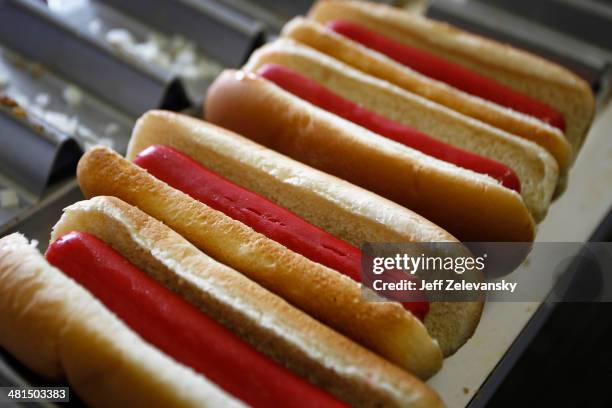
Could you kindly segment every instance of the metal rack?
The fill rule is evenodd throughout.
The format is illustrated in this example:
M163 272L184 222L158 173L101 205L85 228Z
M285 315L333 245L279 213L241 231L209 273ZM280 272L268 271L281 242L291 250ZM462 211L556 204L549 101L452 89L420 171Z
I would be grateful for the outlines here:
M0 92L10 95L20 107L6 106L0 110L0 141L5 148L0 152L0 204L3 191L13 191L18 203L0 209L0 235L17 230L38 241L40 250L46 249L49 232L64 207L83 198L72 174L80 153L95 143L106 144L124 153L134 121L144 111L157 107L199 113L205 90L221 67L238 67L246 60L253 49L275 36L288 19L307 10L312 1L186 0L123 1L117 0L57 0L44 3L33 0L0 0ZM544 28L542 20L531 20L523 13L508 8L508 2L434 0L427 11L429 15L534 51L568 66L587 78L599 95L601 111L570 176L569 189L551 208L549 215L539 228L538 241L561 240L579 242L588 239L612 205L612 191L604 185L591 182L593 173L612 180L612 169L608 163L612 150L607 134L612 125L612 107L603 105L609 93L611 51L601 44L589 45L590 39L561 34L554 23ZM546 303L535 302L531 304L488 304L475 337L454 356L446 361L444 369L429 382L450 406L483 406L531 337L535 335L550 309ZM0 351L0 384L43 384L41 380ZM201 75L192 75L176 70L171 60L181 54ZM24 151L37 151L35 166L29 158L19 154ZM74 395L70 405L81 405ZM554 0L568 5L571 0Z

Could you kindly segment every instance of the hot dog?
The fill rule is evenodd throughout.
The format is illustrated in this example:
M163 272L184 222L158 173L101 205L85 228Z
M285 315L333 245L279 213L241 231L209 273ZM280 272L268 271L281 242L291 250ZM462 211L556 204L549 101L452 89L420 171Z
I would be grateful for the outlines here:
M456 241L451 235L413 213L377 196L300 164L232 133L195 119L167 112L155 111L145 115L137 122L127 156L140 162L149 172L124 160L107 150L95 149L84 156L78 168L79 183L86 196L114 195L136 206L170 226L208 254L233 267L322 321L421 377L428 377L440 368L441 352L432 337L436 339L445 355L453 353L471 336L478 322L482 307L482 302L467 302L450 305L432 303L422 325L414 315L399 304L364 302L358 283L353 280L312 260L289 250L282 244L256 233L252 228L262 231L279 221L293 223L292 219L282 219L283 214L260 207L261 199L255 200L258 206L252 208L263 216L263 225L251 227L209 207L203 203L169 185L154 176L156 164L148 165L141 162L151 151L146 149L156 145L169 147L189 157L207 169L269 200L353 246L357 246L367 241ZM232 194L222 188L221 193L233 200L234 211L245 213ZM261 220L261 216L247 210L247 217ZM421 308L414 310L417 315L425 313ZM355 322L355 315L363 317ZM247 246L243 242L254 242Z
M466 32L443 23L433 21L414 14L383 5L363 2L339 1L318 1L307 15L312 20L343 33L341 37L347 40L352 50L359 48L359 52L337 51L325 47L327 51L343 54L343 60L362 69L368 66L367 72L403 86L409 82L420 82L419 93L431 90L440 97L435 99L469 115L476 114L479 119L523 136L527 135L518 129L524 127L493 113L491 109L479 114L474 104L466 103L464 96L475 94L480 101L491 101L499 106L510 106L512 111L521 112L543 124L548 123L562 130L575 152L579 149L592 121L595 108L594 97L587 83L571 72L555 64L523 51ZM295 35L311 44L327 42L318 35L304 31ZM413 69L424 72L412 81L406 78L416 72L396 60L413 64ZM446 99L439 91L440 82L452 91ZM419 81L424 75L439 79L427 82ZM410 54L412 61L405 61L406 52ZM362 43L353 40L364 41L365 46L354 46Z
M429 388L407 373L362 348L301 312L232 269L209 258L161 223L116 198L99 197L69 206L54 229L46 261L23 237L14 234L0 240L0 344L37 372L51 378L65 377L88 405L99 406L134 404L152 406L242 406L241 401L253 406L266 406L291 398L292 403L307 406L343 406L338 397L353 405L440 406L440 400ZM259 319L260 310L265 310L266 320ZM285 365L308 381L288 371ZM312 383L322 386L327 392L315 387Z
M187 156L167 146L155 145L143 151L134 159L134 163L143 168L158 179L187 194L191 197L247 225L260 233L309 259L335 270L358 282L361 280L360 272L362 255L359 249L296 216L296 215L264 198L239 186L207 169ZM422 321L430 308L427 302L407 302L403 306Z
M283 28L283 38L294 40L319 51L374 77L387 81L401 88L453 110L510 133L534 142L545 148L554 156L562 170L568 167L571 163L573 155L572 147L560 130L522 114L461 91L446 84L423 75L379 53L360 45L316 22L297 16Z
M422 50L400 43L356 23L344 20L333 20L326 25L329 29L380 53L431 78L445 83L469 94L536 118L564 132L566 127L564 116L557 110L522 93L516 91L494 80L479 74L458 64L454 63Z
M558 171L554 158L544 149L515 136L479 123L385 82L368 76L315 50L287 40L280 40L259 49L251 57L243 70L256 73L314 105L368 129L379 135L384 136L439 159L473 171L491 176L505 186L521 193L527 207L538 222L544 217L554 192ZM318 88L320 95L311 98L313 85ZM288 78L283 80L282 76L300 76L300 80Z
M205 118L213 123L230 129L279 152L372 191L420 214L442 227L461 240L470 241L532 241L534 230L533 219L520 195L515 191L502 186L493 178L452 165L390 140L308 103L265 79L250 73L228 70L221 74L209 88L205 105ZM547 190L534 189L535 198L543 196L544 211L554 188L556 177L556 165L543 149L544 162L537 167L544 172ZM521 192L529 191L528 186L522 182Z
M186 238L207 254L239 271L321 321L420 377L427 378L437 371L441 365L442 355L438 346L418 319L399 304L368 302L363 299L360 286L349 278L310 260L255 232L249 227L199 202L180 191L173 188L136 165L129 162L107 149L97 148L86 153L80 162L78 179L85 196L112 195L140 208L169 226ZM355 315L362 317L358 322L354 320Z
M88 233L74 231L60 237L52 243L45 255L47 261L82 286L146 341L178 362L190 367L236 397L252 406L268 406L276 402L295 398L295 404L306 406L323 406L338 407L343 406L325 393L279 366L258 352L218 323L138 269L103 241Z
M369 111L354 103L335 94L316 82L281 65L267 64L257 70L257 74L271 81L295 95L313 104L381 135L439 159L479 173L488 175L496 179L504 186L520 193L520 181L512 169L500 163L472 153L447 145L411 128L401 125L373 112Z

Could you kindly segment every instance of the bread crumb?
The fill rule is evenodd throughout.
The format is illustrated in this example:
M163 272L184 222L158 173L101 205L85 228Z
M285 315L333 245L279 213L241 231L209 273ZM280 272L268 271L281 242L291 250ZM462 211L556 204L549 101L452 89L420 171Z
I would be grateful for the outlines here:
M16 117L23 119L27 119L27 114L25 110L12 98L3 94L0 94L0 105L10 109L10 112Z
M73 136L77 130L78 124L78 119L75 117L71 117L65 114L60 112L50 111L46 111L44 118L47 122L60 131L70 136Z
M63 90L62 95L63 99L68 105L72 107L79 106L82 100L82 91L77 87L73 85L69 85Z
M468 393L469 395L469 390L470 392L469 388L465 387L463 387L463 393L467 395Z
M0 207L5 208L15 207L19 206L19 198L16 191L11 189L2 189L0 192Z
M13 115L17 117L22 119L26 119L27 118L27 114L25 110L19 106L14 106L11 111Z
M0 94L0 105L10 108L13 108L18 106L17 102L12 98L6 95L2 94Z
M44 93L40 93L36 95L34 99L34 103L39 106L44 108L45 107L50 103L50 98L49 94Z
M102 24L100 20L96 18L89 22L88 26L88 30L93 34L99 34L101 30L102 26Z
M216 62L201 55L194 43L179 35L168 37L155 33L149 34L145 40L138 41L131 32L123 28L114 28L107 32L105 38L110 45L125 56L132 57L148 63L155 64L168 70L173 74L182 78L194 80L205 78L211 79L217 76L222 70L222 66Z

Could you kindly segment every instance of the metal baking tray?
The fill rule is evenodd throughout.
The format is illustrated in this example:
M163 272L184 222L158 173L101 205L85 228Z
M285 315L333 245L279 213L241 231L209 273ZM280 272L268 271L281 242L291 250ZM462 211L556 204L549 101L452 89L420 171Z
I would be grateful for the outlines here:
M120 58L136 61L147 66L155 66L171 75L184 89L191 103L200 104L207 87L225 66L239 66L256 46L263 41L262 24L215 2L204 0L183 0L172 2L165 0L149 1L145 4L139 1L127 2L116 1L74 0L65 5L61 2L50 3L51 10L78 29L86 31L101 43L110 43ZM177 104L173 109L181 109Z
M17 106L5 106L0 113L0 140L4 147L0 153L0 234L66 191L66 185L74 176L74 169L83 150L100 143L125 152L133 120L84 91L80 90L76 85L58 76L39 63L27 59L10 50L0 46L0 77L4 78L0 87L0 94L5 103L10 100ZM25 155L21 152L35 152L37 160L32 160L32 153ZM72 98L69 103L65 94Z
M44 119L46 110L65 112L69 118L75 117L98 135L111 140L118 151L124 152L135 117L148 107L163 106L168 86L174 81L182 87L186 101L179 95L170 106L176 108L187 103L198 115L200 99L207 82L194 85L176 75L154 68L110 46L106 37L113 29L128 29L138 41L146 41L153 31L164 31L171 36L174 26L168 26L156 16L130 10L130 5L111 0L104 2L75 0L73 8L48 10L42 2L28 1L0 0L0 78L3 71L10 70L11 82L5 88L8 94L23 93L28 106L35 111L39 95L48 95L51 101L42 110ZM545 319L546 302L532 305L505 305L501 313L489 305L474 338L454 356L447 361L443 370L429 382L450 406L483 406L497 383L511 367L524 342L537 333L539 319ZM540 227L539 240L585 241L596 228L612 202L612 191L601 182L593 182L593 174L599 174L601 180L612 179L608 162L612 150L607 136L612 124L612 110L608 108L601 113L570 176L570 184L567 191L552 207L549 215ZM83 198L73 177L69 177L48 184L40 198L33 195L33 203L6 232L20 231L30 238L39 240L39 249L46 250L51 228L60 217L62 208ZM252 2L244 0L201 1L201 3L223 5L248 16L244 21L261 21L268 32L278 29L286 19L303 11L284 11L283 7L305 7L306 2ZM143 98L132 105L128 97L105 97L110 91L91 79L105 73L88 69L92 61L102 61L112 73L109 86L117 87L115 74L122 78L123 92L135 89L129 81L132 74L145 91L131 98ZM0 351L0 384L41 385L44 381L31 373L4 352ZM33 46L34 34L28 34L27 47L15 38L16 21L33 21L39 32L37 39L39 48L64 47L63 41L73 55L65 55L69 68L57 69L57 53L49 55ZM69 104L63 93L72 86L82 90L82 102L76 106ZM237 38L245 34L246 43L258 44L260 34L250 26L236 31ZM59 128L63 135L74 140L84 149L89 140L77 131L73 134ZM215 41L215 37L182 32L182 36L197 36L197 40ZM181 7L196 7L197 0L181 0ZM236 60L250 47L236 46ZM109 136L104 132L109 123L115 124L113 134ZM199 53L215 52L198 43ZM73 393L70 404L78 407L81 403ZM586 65L589 69L598 67L589 60ZM229 59L221 62L226 65L233 64ZM488 341L493 335L501 341ZM12 22L6 15L16 18Z
M183 86L169 71L154 65L150 65L124 55L108 43L96 37L75 23L52 12L43 3L33 0L5 0L0 3L0 43L68 78L79 86L134 117L149 109L156 107L183 108L189 105ZM29 27L21 31L19 27Z
M171 2L164 0L133 0L129 1L115 0L105 0L101 2L123 11L141 21L148 23L165 32L176 34L192 39L205 54L227 66L238 67L244 63L252 51L263 43L263 24L253 18L238 12L216 1L206 0L175 0Z
M294 16L305 14L316 0L294 0L290 1L280 0L261 0L257 1L251 0L216 0L219 2L233 9L260 21L264 24L269 39L279 33L285 23ZM372 0L370 1L395 5L402 2L398 0Z

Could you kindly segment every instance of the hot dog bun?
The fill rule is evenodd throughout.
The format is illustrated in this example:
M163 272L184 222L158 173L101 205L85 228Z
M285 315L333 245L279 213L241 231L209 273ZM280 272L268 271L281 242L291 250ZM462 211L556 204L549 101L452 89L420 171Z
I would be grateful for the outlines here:
M575 151L579 150L594 116L595 104L592 91L586 82L563 67L526 52L458 29L444 23L433 21L412 13L404 12L389 6L371 3L340 0L341 1L319 1L310 10L308 17L322 24L335 19L346 20L356 22L404 44L419 48L460 64L552 106L564 115L567 124L565 135Z
M319 323L230 268L211 259L166 226L118 199L110 197L98 197L69 206L53 231L52 240L74 230L89 233L105 241L135 265L209 315L219 320L261 351L350 403L359 406L440 406L441 402L435 393L417 379ZM14 272L14 264L0 257L1 271L11 271L12 280L1 275L0 290L18 298L29 299L10 311L33 313L25 323L21 318L16 324L47 325L47 315L63 317L76 325L95 318L97 332L64 345L65 338L54 336L43 366L37 362L40 354L20 345L21 339L32 331L15 325L3 325L3 334L8 332L7 348L26 361L33 360L31 368L61 375L61 366L65 360L56 361L56 349L78 350L72 357L81 376L67 377L79 392L84 383L86 402L107 406L109 390L113 402L131 401L152 386L152 394L133 402L138 406L149 403L155 406L222 406L241 405L204 379L144 343L86 291L45 262L33 248L22 243L19 247L11 247L9 252L16 257L22 255L24 244L44 269L53 271L54 279L66 282L98 307L69 317L61 316L80 307L68 290L64 307L70 309L57 314L57 309L38 308L46 305L46 296L27 296L32 285L24 284L23 294L14 292L14 282L26 283L35 267ZM112 324L109 332L105 314L140 343L135 345L129 342L125 354L137 362L140 355L147 357L149 349L159 355L155 363L162 357L169 362L156 365L157 370L143 373L139 365L126 360L120 366L117 358L106 359L126 342L106 344L116 333ZM53 281L35 282L54 297L64 296L64 287ZM107 388L105 384L90 380L109 371L111 375L108 382L117 389ZM48 335L27 340L30 345L43 339L49 340ZM133 370L141 377L133 379L129 375ZM218 392L221 397L211 394L210 388ZM67 325L67 333L72 333L71 325ZM123 381L123 388L119 388L118 380ZM177 366L187 373L182 376ZM64 321L60 320L58 326L62 329ZM104 341L93 338L100 335ZM19 313L9 316L24 316ZM376 384L370 378L377 378Z
M450 145L458 147L495 160L508 166L516 172L521 182L521 194L527 207L537 222L544 218L555 188L558 173L556 161L546 150L538 145L482 123L381 80L364 74L343 63L304 45L285 39L264 46L253 53L243 69L253 73L266 64L280 64L316 81L331 91L385 117L419 130ZM565 165L568 165L569 157L565 157Z
M74 230L88 232L109 243L134 264L217 320L221 322L261 351L344 400L359 406L385 404L400 406L413 397L429 405L435 399L419 381L306 315L236 271L208 257L160 222L116 198L96 197L97 198L70 206L53 229L52 239ZM373 377L380 379L378 384L371 384L368 379Z
M209 89L205 105L205 117L211 122L229 129L311 166L349 181L385 197L426 217L463 241L532 241L534 236L534 223L520 195L501 186L492 178L457 167L385 138L318 108L283 90L272 83L249 73L227 70L219 76Z
M121 406L148 407L210 407L225 406L238 407L243 405L220 389L188 368L174 361L146 343L110 312L88 292L57 269L49 265L35 247L20 234L15 233L0 239L0 344L32 370L49 379L56 380L67 379L73 389L88 405L96 407Z
M559 130L549 125L531 117L469 94L446 84L423 75L401 64L382 54L361 45L328 29L315 21L297 17L285 26L282 33L283 37L294 40L313 48L370 75L389 82L401 88L492 126L534 142L547 149L556 159L562 171L571 163L573 158L572 147Z
M421 322L398 303L384 302L367 302L362 296L360 285L346 276L313 262L256 232L249 227L199 202L150 175L147 171L131 163L109 149L98 147L87 152L78 163L77 176L83 193L88 197L103 195L115 196L133 205L169 226L210 256L242 273L312 316L422 378L428 378L441 368L442 353Z
M193 159L238 184L262 195L342 239L359 247L364 241L456 242L456 238L441 228L419 215L388 200L338 178L324 173L256 143L240 135L202 120L168 111L152 110L139 118L134 128L126 156L127 160L133 160L141 151L155 144L169 146L187 154Z
M323 173L255 143L234 133L197 119L167 111L150 111L137 120L128 149L127 158L132 161L142 150L154 145L164 145L179 150L206 167L242 186L267 198L336 236L356 246L360 246L365 242L456 242L454 237L422 217L392 202L340 179ZM449 303L433 302L425 321L428 331L438 342L445 356L452 354L471 337L479 321L483 302L457 302Z

